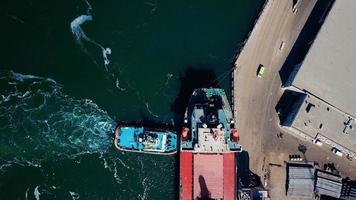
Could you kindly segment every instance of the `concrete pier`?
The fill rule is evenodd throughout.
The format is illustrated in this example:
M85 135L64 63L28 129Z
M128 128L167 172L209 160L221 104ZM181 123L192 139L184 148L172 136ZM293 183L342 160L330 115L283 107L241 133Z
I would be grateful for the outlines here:
M279 124L279 119L275 108L283 92L281 77L281 69L313 9L315 5L319 5L320 1L314 0L267 0L261 13L247 39L236 60L233 75L233 97L234 115L236 119L240 137L240 143L244 149L248 152L248 162L251 171L261 177L262 184L268 189L272 199L286 199L284 186L286 176L285 167L279 167L270 168L269 163L279 164L283 166L285 161L288 161L288 156L294 154L301 154L299 147L303 145L308 150L302 154L304 161L313 161L317 162L321 165L328 163L337 163L336 167L343 175L352 178L356 178L356 164L345 159L332 155L329 148L323 146L322 148L311 143L308 139L297 137L281 128ZM265 70L264 75L260 78L256 77L259 64L265 65Z
M267 0L263 10L260 15L251 33L241 51L235 63L234 78L234 113L236 117L240 132L244 149L249 150L255 149L251 154L258 149L262 152L262 145L261 141L268 141L269 132L275 133L279 131L276 112L274 108L282 93L279 71L287 57L292 47L308 18L317 0L300 0L295 6L292 0ZM265 65L265 72L262 78L256 77L257 69L260 64ZM250 164L258 166L257 162L260 156L249 155L252 159Z
M234 113L241 138L240 143L249 155L250 170L262 178L266 173L268 162L281 163L288 156L288 152L294 152L298 147L298 139L284 133L283 142L279 141L275 135L281 132L278 122L278 118L275 107L282 93L279 71L287 57L297 38L308 18L317 0L302 0L298 1L288 0L267 0L255 24L237 58L235 64L235 69L233 73L233 99ZM284 199L284 177L285 173L282 171L276 171L271 178L279 181L269 181L270 194L273 194L272 199ZM258 66L261 64L265 66L265 70L264 75L260 78L256 77ZM262 179L262 183L269 182L267 181Z

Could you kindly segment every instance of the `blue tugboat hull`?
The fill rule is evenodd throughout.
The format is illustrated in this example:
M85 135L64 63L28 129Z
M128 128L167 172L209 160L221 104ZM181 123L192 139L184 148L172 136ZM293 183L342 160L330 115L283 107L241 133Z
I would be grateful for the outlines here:
M150 129L143 127L119 126L115 132L115 137L114 141L115 147L119 150L125 151L145 153L156 154L175 154L177 151L177 134L171 131L154 129Z

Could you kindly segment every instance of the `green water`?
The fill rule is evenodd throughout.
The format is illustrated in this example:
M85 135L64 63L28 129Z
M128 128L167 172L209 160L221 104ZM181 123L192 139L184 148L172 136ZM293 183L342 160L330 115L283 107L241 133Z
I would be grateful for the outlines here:
M9 0L0 2L0 45L0 199L178 199L178 175L177 156L157 156L118 152L112 146L112 133L118 121L139 121L150 124L162 123L177 128L191 91L194 87L220 86L230 92L230 80L227 72L231 69L235 53L251 28L262 4L263 0L215 1L80 1ZM105 65L104 49L106 54L109 64Z

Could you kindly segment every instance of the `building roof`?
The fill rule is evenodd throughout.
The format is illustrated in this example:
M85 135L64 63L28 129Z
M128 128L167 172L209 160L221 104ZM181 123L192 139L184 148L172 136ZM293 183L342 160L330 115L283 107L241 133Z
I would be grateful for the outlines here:
M325 172L319 171L317 173L316 189L315 189L318 194L321 195L326 195L331 197L340 198L341 194L342 186L342 178L338 176L333 175Z
M356 200L356 181L355 181L348 179L343 179L343 183L341 195L341 198L345 200Z
M307 95L301 106L298 113L293 122L292 127L297 129L307 134L313 138L319 138L322 142L326 142L330 144L335 143L335 147L345 152L352 151L348 154L353 155L356 150L356 121L350 116L339 110L335 108L323 101L311 95Z
M293 165L288 164L288 177L287 184L288 182L287 196L294 197L308 198L312 198L314 193L314 176L315 170L313 166L311 165Z
M356 0L343 0L339 1L335 1L332 8L319 32L302 65L292 84L299 89L307 91L341 110L350 114L356 117L356 59L355 55L356 39L356 11L355 13L356 4Z

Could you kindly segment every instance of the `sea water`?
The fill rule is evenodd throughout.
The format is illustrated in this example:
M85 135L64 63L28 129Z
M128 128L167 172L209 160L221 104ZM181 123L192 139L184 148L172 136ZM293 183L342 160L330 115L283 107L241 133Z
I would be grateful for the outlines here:
M263 0L215 1L160 1L156 0L140 1L98 1L82 0L74 1L14 0L0 2L1 41L0 60L0 199L177 199L179 185L177 156L161 156L119 152L113 147L112 136L117 123L123 121L140 121L147 124L162 124L170 126L174 129L178 127L191 91L196 87L220 86L230 93L230 74L236 52L242 44L252 26L262 4Z

